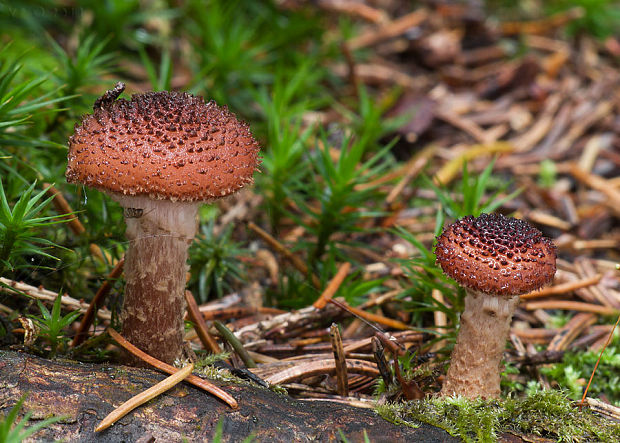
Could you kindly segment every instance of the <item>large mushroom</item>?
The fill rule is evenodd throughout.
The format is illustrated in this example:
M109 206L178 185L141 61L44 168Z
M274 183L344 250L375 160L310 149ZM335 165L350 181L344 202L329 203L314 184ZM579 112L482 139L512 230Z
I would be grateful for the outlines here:
M133 95L131 100L117 99L124 89L124 84L119 84L95 102L93 114L85 115L69 140L68 166L66 176L68 182L81 183L106 193L123 207L129 243L124 268L126 283L124 301L121 314L122 334L135 345L160 360L170 363L182 355L184 300L187 266L187 251L197 229L197 209L201 204L233 193L251 181L258 162L259 145L251 135L248 125L240 121L226 108L187 93L155 92Z
M500 214L483 214L479 217L467 216L448 226L438 238L435 252L438 263L446 274L466 288L465 308L460 320L460 328L447 375L440 395L446 396L459 395L471 398L497 398L500 393L500 365L513 314L519 302L519 295L540 288L552 280L556 271L556 250L554 244L539 231L523 220L506 217Z

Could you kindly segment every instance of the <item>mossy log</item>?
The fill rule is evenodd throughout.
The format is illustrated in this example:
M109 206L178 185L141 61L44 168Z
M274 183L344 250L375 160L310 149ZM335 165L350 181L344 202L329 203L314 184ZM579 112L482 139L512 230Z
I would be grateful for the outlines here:
M22 395L27 394L22 413L29 410L33 412L31 420L44 418L54 415L63 415L67 417L64 421L53 424L35 435L36 441L51 441L61 439L72 442L167 441L211 441L218 423L222 421L224 442L242 441L251 434L258 441L302 442L307 441L338 441L341 433L351 442L364 441L364 431L373 442L423 441L428 442L457 441L441 430L425 425L415 428L395 425L383 419L373 411L329 402L301 401L252 385L217 382L238 400L240 407L235 411L203 391L183 383L130 413L110 428L100 433L94 433L94 427L111 411L129 398L162 380L166 376L153 370L111 365L87 364L65 360L48 360L25 353L0 351L0 415L6 414Z

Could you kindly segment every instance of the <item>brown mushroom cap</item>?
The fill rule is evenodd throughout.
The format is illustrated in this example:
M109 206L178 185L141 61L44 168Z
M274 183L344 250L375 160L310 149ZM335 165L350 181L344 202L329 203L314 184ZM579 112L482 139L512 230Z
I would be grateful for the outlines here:
M203 98L176 92L155 92L133 95L131 100L114 100L119 93L110 97L104 96L96 102L93 114L85 115L69 140L68 165L66 175L68 182L78 182L100 190L128 195L146 195L152 198L185 201L209 200L231 194L252 181L253 172L257 169L259 145L252 136L246 123L240 121L225 107L220 107L213 101L205 103Z
M438 238L435 251L438 263L446 274L465 287L488 294L505 295L518 295L540 288L552 280L556 270L556 249L554 244L539 231L523 220L506 217L500 214L483 214L478 217L467 216L448 226Z

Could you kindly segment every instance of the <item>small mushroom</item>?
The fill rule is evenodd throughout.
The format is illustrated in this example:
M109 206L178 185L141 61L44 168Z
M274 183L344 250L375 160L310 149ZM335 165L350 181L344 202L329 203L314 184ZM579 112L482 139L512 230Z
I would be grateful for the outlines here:
M525 221L496 214L483 214L478 217L467 216L448 226L438 238L435 250L437 261L445 273L466 288L465 308L461 317L460 328L447 375L440 395L446 396L459 395L470 398L497 398L500 394L500 365L513 314L519 302L519 295L539 288L551 282L556 271L556 249L553 243Z
M66 172L67 182L85 184L106 193L123 206L129 244L124 265L126 284L121 318L123 335L136 346L164 362L171 363L181 355L184 329L183 317L188 250L197 229L197 210L201 204L233 193L251 182L259 161L259 145L250 133L248 125L240 121L226 108L187 93L155 92L133 95L131 100L117 99L125 85L119 84L96 101L92 114L85 115L69 140L68 166Z

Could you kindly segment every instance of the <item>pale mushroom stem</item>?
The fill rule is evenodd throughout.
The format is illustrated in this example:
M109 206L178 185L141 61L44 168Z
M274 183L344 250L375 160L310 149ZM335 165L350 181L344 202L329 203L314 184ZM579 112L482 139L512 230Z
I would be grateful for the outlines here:
M122 335L133 344L150 355L169 364L181 356L184 331L183 315L185 308L184 294L186 283L188 248L192 241L197 227L196 217L198 204L157 200L146 197L134 197L115 195L112 197L123 206L127 228L126 233L129 243L125 258L125 278L126 282L123 308L121 316L122 328Z
M468 290L465 300L465 309L461 316L460 327L456 344L451 357L451 363L441 392L441 396L463 396L469 398L497 398L500 394L500 366L513 315L519 302L519 296L496 296Z

